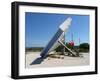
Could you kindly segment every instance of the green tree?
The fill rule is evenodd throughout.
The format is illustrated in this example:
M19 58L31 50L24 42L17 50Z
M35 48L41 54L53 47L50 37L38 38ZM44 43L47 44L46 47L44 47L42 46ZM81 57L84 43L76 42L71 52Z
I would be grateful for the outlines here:
M80 52L89 52L89 44L87 43L83 43L79 45Z

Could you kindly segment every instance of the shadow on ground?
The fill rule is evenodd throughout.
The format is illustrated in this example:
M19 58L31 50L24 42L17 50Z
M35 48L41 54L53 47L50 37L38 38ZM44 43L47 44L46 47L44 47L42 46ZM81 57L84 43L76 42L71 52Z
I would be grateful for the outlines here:
M29 65L39 64L43 63L41 62L44 61L45 58L40 57L36 59Z

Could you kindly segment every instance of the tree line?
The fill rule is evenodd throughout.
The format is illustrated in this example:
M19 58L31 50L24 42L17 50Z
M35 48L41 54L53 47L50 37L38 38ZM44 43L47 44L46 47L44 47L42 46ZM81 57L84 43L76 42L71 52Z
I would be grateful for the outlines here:
M72 46L68 43L64 44L69 48L73 50L75 50L81 52L89 52L89 47L90 47L89 43L81 43L81 44L76 46ZM65 47L62 46L60 46L56 48L55 50L56 52L60 52L64 49L61 49ZM69 50L65 49L66 52Z
M76 51L83 52L89 52L89 48L91 46L87 43L81 43L80 45L76 46L72 46L68 43L64 44L69 48ZM45 48L43 47L29 47L25 48L25 50L26 52L31 51L35 51L33 52L40 51L41 51ZM63 51L63 48L65 48L61 45L59 46L55 49L53 49L57 52L59 52ZM66 52L69 50L65 49Z

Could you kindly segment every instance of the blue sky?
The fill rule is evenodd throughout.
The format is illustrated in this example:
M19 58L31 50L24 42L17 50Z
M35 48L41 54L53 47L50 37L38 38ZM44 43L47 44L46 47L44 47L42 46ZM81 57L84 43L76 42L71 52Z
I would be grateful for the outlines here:
M73 39L75 43L75 45L78 45L79 43L79 37L80 39L80 43L85 43L83 42L89 43L89 16L87 15L81 15L65 14L56 14L44 13L40 13L26 12L25 15L25 46L28 47L45 47L46 45L52 37L56 32L58 29L60 24L65 20L67 19L65 18L71 17L72 19L72 23L68 30L67 29L66 36L66 42L70 42L72 39L72 33L73 35Z

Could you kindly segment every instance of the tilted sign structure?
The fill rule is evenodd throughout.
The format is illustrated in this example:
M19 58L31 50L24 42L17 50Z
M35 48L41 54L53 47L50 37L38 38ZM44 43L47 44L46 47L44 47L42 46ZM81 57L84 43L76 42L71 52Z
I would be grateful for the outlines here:
M65 37L65 32L67 31L71 24L72 20L72 18L70 17L68 18L60 25L58 30L53 37L49 42L45 48L43 50L40 55L41 55L42 58L46 57L49 53L55 49L60 45L61 45L66 49L67 49L70 54L74 56L78 55L70 49L65 45L63 41L64 41Z

